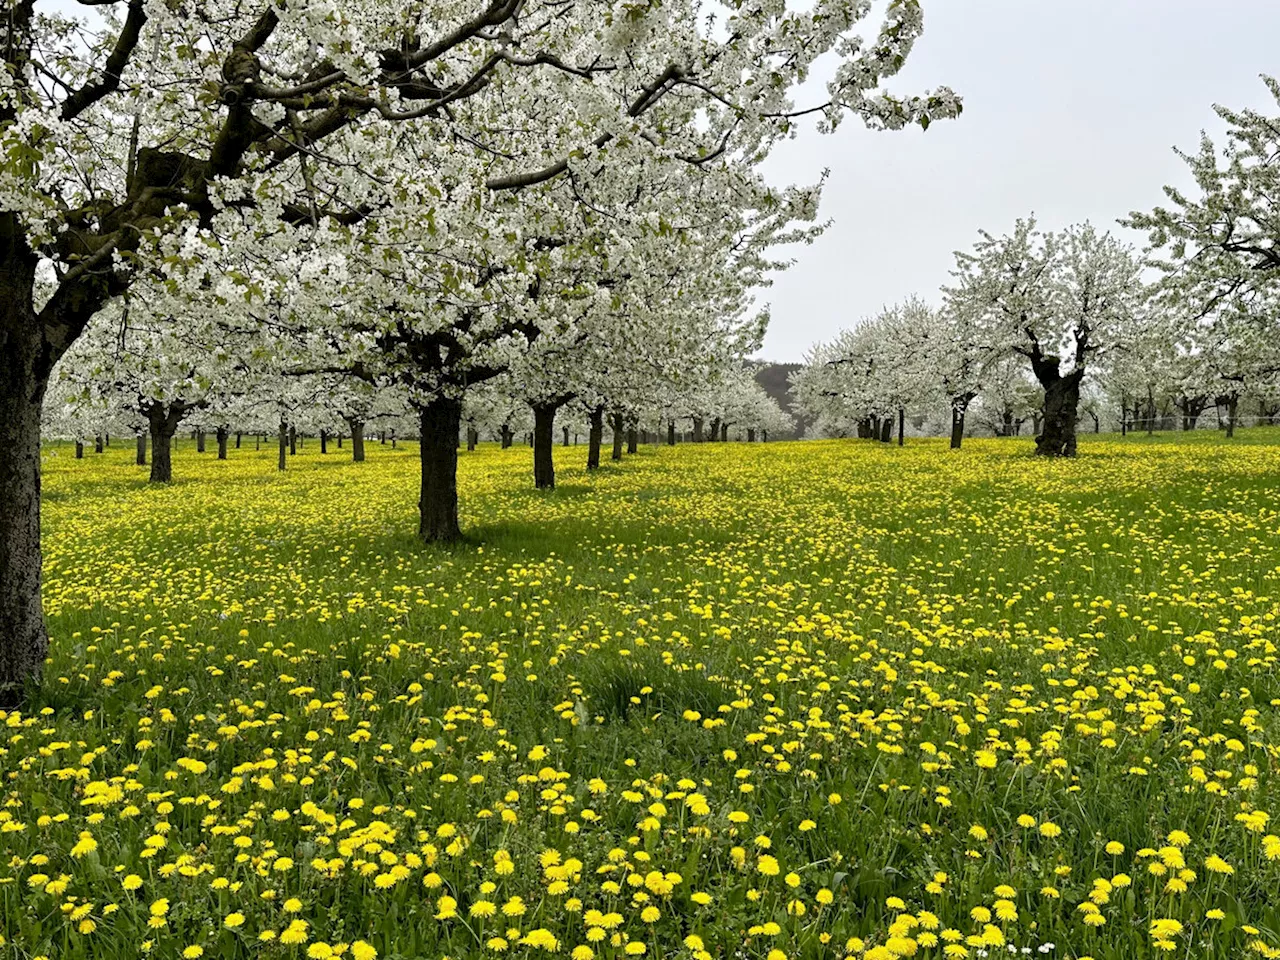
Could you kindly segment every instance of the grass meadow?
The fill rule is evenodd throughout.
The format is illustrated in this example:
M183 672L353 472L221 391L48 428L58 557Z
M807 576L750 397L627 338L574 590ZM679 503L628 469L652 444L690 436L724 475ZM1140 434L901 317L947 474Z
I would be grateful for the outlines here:
M459 458L465 544L445 550L416 543L417 447L370 445L366 464L310 440L280 475L273 444L234 450L226 463L181 442L172 486L150 486L127 441L79 461L58 445L45 453L45 602L54 646L43 687L30 712L0 715L0 955L22 959L535 957L775 960L1026 955L1083 959L1280 957L1280 679L1275 632L1280 599L1280 430L1254 429L1229 442L1219 434L1083 439L1077 462L1032 460L1027 439L970 441L956 454L934 439L896 447L856 441L651 447L588 476L584 447L557 448L558 489L532 490L530 450L486 445Z

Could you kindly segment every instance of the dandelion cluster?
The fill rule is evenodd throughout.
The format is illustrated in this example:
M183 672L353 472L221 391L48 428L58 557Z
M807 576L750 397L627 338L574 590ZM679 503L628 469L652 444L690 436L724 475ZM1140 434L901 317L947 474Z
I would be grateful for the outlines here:
M1280 674L1274 637L1280 569L1274 485L1280 450L1261 444L1224 448L1213 438L1160 445L1093 441L1076 463L1030 461L1015 442L975 442L958 457L927 441L904 449L826 443L660 448L589 478L564 449L561 487L549 495L525 489L526 452L485 447L463 458L460 480L474 543L448 552L412 542L413 452L376 450L367 464L336 463L307 450L277 477L266 454L186 462L174 487L146 489L115 452L83 461L47 454L46 596L55 653L31 710L1 716L0 909L5 951L16 957L521 957L894 960L905 957L1280 957L1280 840L1273 773L1280 761Z

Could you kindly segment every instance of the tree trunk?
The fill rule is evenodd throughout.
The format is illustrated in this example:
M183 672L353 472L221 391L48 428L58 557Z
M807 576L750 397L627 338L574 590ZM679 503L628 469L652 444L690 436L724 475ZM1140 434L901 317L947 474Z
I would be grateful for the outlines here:
M570 446L570 429L567 425L562 428L562 446L566 447Z
M322 428L319 435L320 443L320 452L327 455L328 435L327 430Z
M109 432L105 432L104 435L104 446L109 449L111 440Z
M708 442L718 442L721 435L721 429L720 420L718 417L711 420L707 437Z
M97 454L102 454L104 451L104 442L102 433L95 436L94 451Z
M365 462L364 439L364 425L363 421L355 419L347 419L351 437L352 445L352 462Z
M881 428L880 441L883 443L890 443L892 439L893 423L891 418L886 418L882 421Z
M500 429L500 448L505 450L509 448L513 445L514 437L514 433L508 424L503 424Z
M228 429L224 426L219 426L216 431L216 436L218 447L217 459L227 461L227 456L229 433Z
M624 434L623 415L620 413L614 413L610 419L610 423L613 437L612 460L617 461L622 460L623 452Z
M747 442L752 443L756 442L756 430L753 428L748 428L747 433Z
M554 420L557 409L556 405L543 403L532 405L534 417L534 443L533 447L534 479L536 489L553 489L555 484L553 457L554 429Z
M261 434L255 434L255 451L260 451L263 438Z
M278 429L278 471L285 471L287 464L287 456L289 445L289 428L282 419Z
M0 708L11 709L22 704L28 684L38 682L49 647L41 603L40 491L40 434L41 410L49 375L40 369L51 361L43 354L47 349L34 316L22 308L30 290L14 289L12 279L5 276L4 295L13 299L0 305L0 351L4 358L0 365Z
M237 431L235 435L235 447L237 450L241 448L241 440L242 436L241 432Z
M589 430L587 467L588 471L598 469L600 464L600 456L603 433L603 408L596 407L591 410L589 418Z
M703 419L699 417L692 418L693 434L693 438L692 442L696 443L700 443L704 442L703 433Z
M457 441L461 424L462 399L438 397L419 409L421 480L419 538L428 543L456 541L461 538L458 516L457 483Z
M1091 410L1090 415L1094 422L1094 434L1100 434L1100 420L1099 416L1096 412Z
M467 443L467 451L470 452L475 451L478 439L478 431L472 426L468 426L466 431Z
M1037 375L1045 391L1042 428L1036 437L1036 454L1042 456L1060 456L1071 457L1076 455L1076 433L1078 414L1079 391L1083 370L1077 369L1065 376L1058 375L1055 362L1051 375L1037 370Z
M1227 398L1227 423L1226 434L1227 438L1233 438L1237 419L1238 395L1232 394Z
M205 431L201 428L196 431L197 449L197 453L206 453L205 435Z
M956 450L961 449L964 431L966 412L966 408L952 404L952 418L950 440L950 449Z
M394 429L390 431L391 446L393 450L397 449L397 440ZM458 437L455 435L453 442L455 451L458 445Z
M904 437L905 415L904 408L900 407L898 411L898 444L901 448L904 444Z
M144 467L147 463L147 432L139 430L136 439L136 465Z
M667 427L667 445L672 446L676 445L676 428L674 420L669 420Z
M296 455L297 451L297 433L296 426L290 425L288 429L288 451L289 455Z
M84 444L82 440L78 439L75 442L75 459L80 460L84 458Z
M635 454L638 450L638 440L637 431L634 426L629 426L626 434L627 442L627 454Z

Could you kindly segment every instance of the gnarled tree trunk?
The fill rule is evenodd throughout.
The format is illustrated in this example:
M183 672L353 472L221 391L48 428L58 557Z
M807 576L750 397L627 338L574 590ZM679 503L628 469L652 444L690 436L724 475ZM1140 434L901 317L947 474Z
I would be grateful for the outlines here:
M150 481L156 483L166 483L172 481L172 450L173 442L182 418L188 409L180 402L172 401L167 404L155 401L144 411L148 419L152 456Z
M1072 457L1076 455L1078 410L1080 386L1084 371L1079 367L1064 376L1059 373L1059 363L1055 356L1033 362L1033 369L1044 390L1044 403L1041 426L1037 436L1035 453L1040 456L1053 456Z
M461 399L438 397L419 408L421 484L419 506L420 510L419 537L426 542L451 542L461 538L458 516L457 482L457 443L461 422L462 404Z

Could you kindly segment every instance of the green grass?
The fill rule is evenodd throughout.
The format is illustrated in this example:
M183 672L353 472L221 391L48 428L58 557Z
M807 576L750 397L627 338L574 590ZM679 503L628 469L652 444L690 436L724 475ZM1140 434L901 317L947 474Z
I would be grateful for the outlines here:
M1076 462L1036 461L1026 439L885 447L870 442L654 447L587 475L584 448L557 448L558 489L533 491L529 449L485 446L460 458L464 545L433 549L415 543L416 447L371 445L367 464L312 442L278 475L272 448L234 451L225 463L182 442L170 486L149 486L127 443L78 462L60 445L45 456L46 607L54 646L45 681L28 713L9 716L0 759L0 917L13 957L173 957L194 946L219 957L377 952L384 957L544 954L547 930L563 954L744 957L937 956L1055 943L1051 956L1125 958L1165 955L1148 927L1158 917L1178 920L1174 956L1228 958L1280 948L1280 839L1274 841L1280 732L1276 644L1279 429L1130 438L1084 436ZM293 920L306 921L305 942L280 942ZM149 925L149 905L164 897L170 910Z

